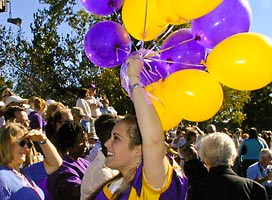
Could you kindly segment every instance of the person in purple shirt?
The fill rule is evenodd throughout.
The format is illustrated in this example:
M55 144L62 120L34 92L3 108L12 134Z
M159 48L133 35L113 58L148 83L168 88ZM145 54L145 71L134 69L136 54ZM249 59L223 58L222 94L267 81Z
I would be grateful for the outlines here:
M29 125L30 129L34 129L42 131L45 135L45 130L46 122L42 115L45 111L47 107L45 100L39 97L33 97L32 103L33 107L33 111L30 112L28 116L28 117L30 121ZM35 148L38 152L42 153L42 151L39 145L35 142L34 143Z
M57 171L52 174L48 176L47 182L47 186L51 199L62 200L76 200L80 199L80 187L82 179L86 169L90 165L89 161L83 158L87 149L88 145L88 138L86 130L83 126L73 121L66 121L59 130L57 134L57 148L60 152L64 161L61 167Z
M33 110L35 111L30 112L28 118L29 116L30 123L30 127L31 129L35 129L45 131L46 122L42 115L45 111L47 108L46 101L44 99L37 97L36 96L33 100Z
M62 160L56 149L41 131L34 130L28 131L22 124L11 122L9 122L0 128L0 200L10 200L8 199L16 200L44 200L45 196L41 188L37 186L37 183L46 177L47 175L52 173L58 169L62 165ZM36 163L24 168L20 168L26 160L27 155L32 144L31 140L39 143L44 154L44 161Z

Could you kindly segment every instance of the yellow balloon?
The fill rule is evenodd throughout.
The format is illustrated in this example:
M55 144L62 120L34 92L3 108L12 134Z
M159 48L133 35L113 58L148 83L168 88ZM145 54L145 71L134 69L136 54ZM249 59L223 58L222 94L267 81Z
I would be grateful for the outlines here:
M205 15L214 9L221 3L224 1L222 0L178 0L171 0L173 7L176 13L177 13L180 18L190 20L198 18Z
M123 5L122 12L122 18L124 25L126 29L130 34L131 35L138 40L143 41L147 41L155 39L158 35L164 31L167 27L164 20L160 17L157 2L157 0L125 0Z
M217 45L210 53L207 58L206 62L206 66L210 74L214 76L218 81L227 86L234 89L241 90L255 90L263 87L269 84L272 80L272 39L269 38L261 34L255 33L241 33L234 35L227 38Z
M219 82L212 77L211 75L204 71L191 69L186 70L182 70L174 73L167 77L163 83L163 96L166 105L171 105L172 110L173 109L185 119L191 121L198 122L207 120L214 116L217 113L221 106L223 101L223 91L221 86Z
M172 5L172 2L169 2L169 0L157 0L158 4L158 8L160 12L160 15L164 21L168 24L178 25L186 23L186 20L181 19L174 11L174 9Z
M180 116L169 108L169 106L165 104L163 99L162 98L162 84L160 80L159 82L155 82L147 86L146 86L145 90L148 92L149 96L149 97L159 116L164 131L167 131L176 126L182 121L182 117Z

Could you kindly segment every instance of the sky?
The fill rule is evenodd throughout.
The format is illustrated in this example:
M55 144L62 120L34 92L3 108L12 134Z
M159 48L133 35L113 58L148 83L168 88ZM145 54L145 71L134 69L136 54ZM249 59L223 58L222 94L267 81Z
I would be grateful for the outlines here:
M250 5L252 10L252 14L253 16L251 24L250 32L260 33L272 38L272 0L249 0ZM12 12L12 17L15 18L19 17L23 20L22 27L23 32L25 32L25 36L30 40L32 36L30 29L30 23L33 22L33 15L38 9L43 7L43 5L40 5L38 0L12 0L12 6L11 4ZM9 26L13 27L15 30L19 27L6 22L6 21L9 16L9 11L5 13L0 13L0 23ZM77 0L79 7L82 7L81 0ZM61 30L64 31L66 30Z

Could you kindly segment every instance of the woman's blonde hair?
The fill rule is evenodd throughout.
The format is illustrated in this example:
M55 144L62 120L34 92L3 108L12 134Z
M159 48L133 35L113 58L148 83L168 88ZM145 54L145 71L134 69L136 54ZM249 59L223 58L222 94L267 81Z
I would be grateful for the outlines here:
M10 122L1 127L0 130L0 165L7 165L13 160L12 149L12 143L16 142L15 141L15 137L21 132L27 132L27 129L22 125L18 123Z
M33 100L33 105L35 110L36 109L40 111L45 109L47 107L46 102L45 100L39 97L35 97Z
M64 104L60 102L57 102L53 103L47 106L47 108L45 116L45 120L48 121L51 117L52 119L51 113L56 112L59 110L64 109L66 108Z

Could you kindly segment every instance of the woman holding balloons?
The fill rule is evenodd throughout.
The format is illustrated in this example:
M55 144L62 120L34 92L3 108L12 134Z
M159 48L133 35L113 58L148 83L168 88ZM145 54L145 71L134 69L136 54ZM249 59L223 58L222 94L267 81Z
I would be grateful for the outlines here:
M187 180L180 168L173 160L166 156L166 150L164 142L164 137L162 125L155 109L147 96L147 94L139 80L139 75L143 66L143 62L138 58L132 57L127 59L128 68L127 73L130 83L130 89L132 94L137 120L133 117L127 117L118 122L114 127L112 131L111 138L105 143L108 153L106 161L106 165L111 168L119 170L121 173L111 180L103 184L89 199L165 199L177 199L182 200L186 198L187 190Z

